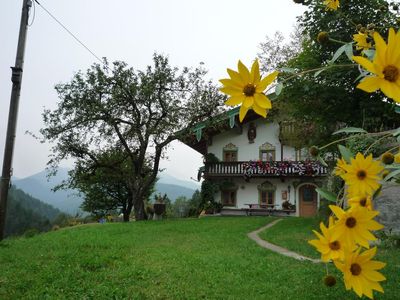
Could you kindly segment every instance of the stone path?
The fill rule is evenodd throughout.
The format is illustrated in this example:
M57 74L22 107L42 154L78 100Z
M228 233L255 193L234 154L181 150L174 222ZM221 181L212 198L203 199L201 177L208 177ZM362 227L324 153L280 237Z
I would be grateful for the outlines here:
M275 245L264 240L259 237L258 234L263 231L273 226L282 220L283 219L279 219L277 220L272 222L254 231L247 234L248 237L253 240L260 246L267 249L285 256L291 257L298 260L303 261L305 260L310 261L314 263L318 263L322 262L318 259L315 259L304 256L301 255L295 252L289 250L285 248Z

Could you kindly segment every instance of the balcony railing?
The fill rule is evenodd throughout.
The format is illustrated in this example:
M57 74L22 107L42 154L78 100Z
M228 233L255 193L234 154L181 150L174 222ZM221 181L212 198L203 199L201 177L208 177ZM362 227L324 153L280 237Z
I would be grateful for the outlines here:
M237 162L228 162L206 163L204 173L205 176L244 176L245 178L256 177L271 177L294 176L325 176L328 172L328 168L315 161L272 161L268 162L260 161L239 161Z

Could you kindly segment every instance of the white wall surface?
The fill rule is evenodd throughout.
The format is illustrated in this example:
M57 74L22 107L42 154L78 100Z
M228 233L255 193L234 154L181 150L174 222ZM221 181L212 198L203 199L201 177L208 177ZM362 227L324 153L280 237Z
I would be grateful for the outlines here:
M227 144L231 143L238 147L238 161L259 160L259 151L261 145L267 142L275 146L275 160L280 161L281 159L281 145L279 139L279 123L266 121L267 120L261 118L255 121L257 135L253 143L249 143L247 135L249 123L243 125L243 130L241 134L239 134L236 128L230 130L214 136L213 138L212 145L208 146L208 153L213 153L218 159L223 160L223 149ZM295 160L295 151L293 147L284 146L283 158L293 160Z

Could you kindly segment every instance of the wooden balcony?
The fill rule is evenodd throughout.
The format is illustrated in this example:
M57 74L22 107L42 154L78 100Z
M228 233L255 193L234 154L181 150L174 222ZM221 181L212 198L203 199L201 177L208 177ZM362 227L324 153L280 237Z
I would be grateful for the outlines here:
M205 163L204 176L207 177L242 177L246 178L257 177L309 177L326 176L328 173L328 168L315 161L272 161L268 162L256 161L240 161L236 162L227 162Z

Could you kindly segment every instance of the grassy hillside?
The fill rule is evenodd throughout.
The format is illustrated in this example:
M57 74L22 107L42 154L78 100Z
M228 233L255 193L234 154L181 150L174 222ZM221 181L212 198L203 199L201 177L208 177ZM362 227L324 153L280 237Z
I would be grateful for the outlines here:
M309 262L300 262L274 253L260 247L246 236L247 233L268 223L273 219L261 217L241 218L207 218L154 222L96 224L61 230L40 235L27 239L7 240L0 244L0 299L260 299L359 299L351 293L346 293L341 282L333 288L326 288L320 281L326 270L323 265L316 265ZM398 271L384 286L385 296L377 295L376 299L395 299L400 291L397 283L399 278ZM394 255L390 257L393 268L399 265L399 259Z
M53 207L34 198L20 190L12 187L9 192L9 199L7 207L7 211L5 232L5 236L20 235L30 229L35 229L39 231L48 231L51 227L51 223L61 212Z

